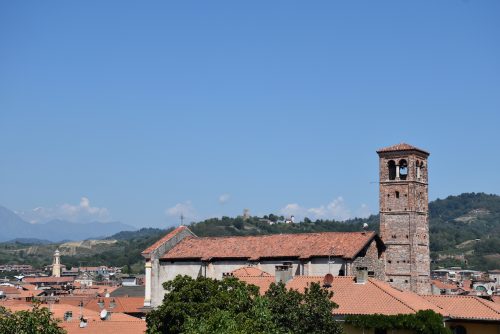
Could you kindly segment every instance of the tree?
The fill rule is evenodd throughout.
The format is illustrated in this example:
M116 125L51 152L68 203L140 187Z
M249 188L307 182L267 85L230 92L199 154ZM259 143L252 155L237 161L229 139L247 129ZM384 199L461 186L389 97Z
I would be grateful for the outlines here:
M188 276L177 276L174 280L166 282L162 285L168 293L164 296L163 304L155 310L149 313L147 317L148 333L180 333L186 330L193 333L199 331L207 333L216 328L219 321L236 333L246 333L245 328L251 324L252 316L259 310L255 307L255 301L259 298L258 287L250 286L234 278L229 278L218 280L202 277L195 279Z
M334 293L321 287L320 284L313 282L310 286L305 289L304 293L300 293L295 290L288 290L283 283L276 284L272 283L265 295L269 300L271 312L278 327L283 333L294 333L301 334L303 333L330 334L342 333L343 331L339 323L335 321L332 315L333 309L339 306L331 300Z
M270 291L263 296L259 295L258 287L246 284L233 277L218 280L202 277L196 279L186 276L177 276L173 281L165 282L163 286L167 292L161 306L149 313L147 319L148 334L167 333L175 333L204 334L212 333L227 334L234 333L241 334L260 333L264 334L305 333L342 333L340 325L333 320L332 309L337 305L330 300L332 294L318 284L314 283L303 294L293 290L287 290L283 284L272 285Z
M345 322L357 328L364 329L373 329L380 330L399 329L408 330L418 334L451 334L451 331L443 325L443 317L439 314L431 310L421 310L414 314L383 315L381 314L357 315L350 315L345 318Z
M58 321L52 318L50 311L46 308L41 308L36 303L30 311L22 311L12 312L4 307L0 306L0 333L5 334L63 334L67 332L58 326Z

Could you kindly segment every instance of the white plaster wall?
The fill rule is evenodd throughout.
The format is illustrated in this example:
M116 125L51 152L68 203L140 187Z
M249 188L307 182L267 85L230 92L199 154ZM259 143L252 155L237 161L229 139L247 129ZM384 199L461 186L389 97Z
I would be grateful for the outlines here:
M281 265L285 262L291 262L294 276L305 275L325 276L329 271L328 258L314 258L309 262L302 262L298 260L290 261L286 259L280 260L272 260L257 262L249 262L245 260L225 260L211 262L206 266L200 261L153 261L151 294L152 292L151 305L155 307L161 304L165 292L162 286L163 282L172 280L178 275L186 275L195 278L199 276L204 276L216 279L222 279L224 273L229 273L240 268L252 265L274 276L275 274L275 266ZM335 276L339 275L339 271L344 266L345 271L345 261L341 258L334 258L334 263L330 265L331 273Z
M251 265L248 261L243 261L233 260L231 261L217 261L209 263L207 267L206 277L217 279L222 279L224 273L229 273L237 269Z
M195 278L203 275L202 267L202 263L198 261L187 262L181 261L183 262L160 262L160 280L163 282L170 280L173 280L176 276L181 275L186 275Z
M163 289L163 283L167 281L172 280L178 275L187 275L191 277L195 278L202 274L202 267L201 262L191 261L193 262L159 262L157 266L152 268L156 269L152 279L152 288L151 286L152 294L151 305L155 307L161 304L166 290Z
M276 271L276 266L279 265L283 265L284 262L290 263L291 262L292 264L292 271L294 276L302 275L302 270L303 270L301 262L298 260L290 261L288 260L269 260L267 261L261 261L257 267L261 270L266 272L274 276Z
M345 266L345 261L341 258L331 258L331 264L328 263L328 258L312 258L309 273L308 275L315 276L323 276L330 273L335 276L339 276L339 272L344 266L344 274L346 271Z

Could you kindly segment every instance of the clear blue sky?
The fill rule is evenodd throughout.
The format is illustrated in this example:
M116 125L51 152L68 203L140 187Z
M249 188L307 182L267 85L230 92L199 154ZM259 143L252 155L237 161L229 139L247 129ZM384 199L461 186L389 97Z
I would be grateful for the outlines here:
M245 207L256 215L294 211L311 216L342 218L378 212L378 163L375 149L404 141L430 151L430 199L466 192L500 193L500 37L500 1L492 1L177 1L3 1L0 5L0 205L21 212L28 220L41 221L56 217L78 220L117 220L137 226L166 226L177 223L181 211L191 220L215 216L240 214Z

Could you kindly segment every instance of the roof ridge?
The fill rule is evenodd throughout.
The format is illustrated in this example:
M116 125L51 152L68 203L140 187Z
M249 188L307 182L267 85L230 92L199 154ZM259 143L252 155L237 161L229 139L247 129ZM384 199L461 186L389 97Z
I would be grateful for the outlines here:
M380 153L394 152L401 151L418 151L426 154L429 155L429 152L415 146L409 144L405 142L400 142L400 143L385 147L379 149L375 152Z
M394 298L402 304L410 309L415 312L419 311L417 310L403 301L402 299L388 292L385 286L382 286L378 283L381 283L385 285L385 282L379 282L370 278L367 280L376 286L376 287L391 297ZM392 287L391 288L395 289L395 290L403 293L403 291L398 290ZM420 297L423 299L425 298Z
M187 226L183 225L180 225L165 235L150 246L143 251L142 250L141 255L149 254L156 250L157 249L164 243L172 238L180 232L187 229L188 230L192 233Z
M324 231L320 232L312 232L290 233L270 233L266 234L248 235L234 235L214 236L198 237L197 239L212 239L235 238L243 238L256 237L275 236L279 235L284 236L307 235L317 235L330 233L339 234L356 234L360 233L369 234L376 234L376 231Z

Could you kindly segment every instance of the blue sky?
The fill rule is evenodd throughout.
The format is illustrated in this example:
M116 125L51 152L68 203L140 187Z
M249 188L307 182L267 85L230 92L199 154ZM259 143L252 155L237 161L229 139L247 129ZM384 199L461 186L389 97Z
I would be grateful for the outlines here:
M133 225L163 227L178 223L180 211L190 220L223 215L237 216L246 208L256 215L294 211L317 217L344 219L378 212L378 163L375 149L404 141L430 151L430 199L466 192L500 193L500 178L497 171L500 160L500 1L250 1L246 2L222 1L137 2L127 1L4 1L0 5L0 204L22 213L25 219L38 222L58 217L76 221L117 220Z

